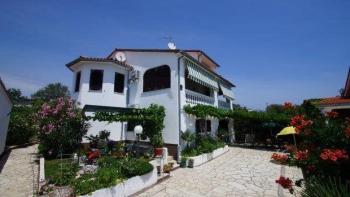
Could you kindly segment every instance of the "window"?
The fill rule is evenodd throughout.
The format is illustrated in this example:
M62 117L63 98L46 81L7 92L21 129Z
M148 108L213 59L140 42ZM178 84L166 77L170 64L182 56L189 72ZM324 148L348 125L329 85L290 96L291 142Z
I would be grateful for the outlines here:
M80 86L81 74L80 70L76 75L75 86L75 90L74 88L75 92L79 92Z
M211 120L199 119L197 119L196 122L196 132L198 133L202 133L211 132Z
M103 70L91 70L90 76L89 89L92 90L102 90L103 78Z
M124 82L125 76L122 74L116 72L115 74L114 85L114 92L123 93L124 91Z
M206 130L207 132L211 132L211 120L206 120Z
M169 66L165 65L163 66L161 66L147 70L144 74L143 83L143 91L145 92L163 89L170 88L170 70Z

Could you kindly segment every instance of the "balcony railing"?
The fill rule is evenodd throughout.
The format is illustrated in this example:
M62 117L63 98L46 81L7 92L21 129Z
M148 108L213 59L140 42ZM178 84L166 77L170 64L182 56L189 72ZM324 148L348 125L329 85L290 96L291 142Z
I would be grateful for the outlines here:
M226 109L230 109L230 103L229 103L225 101L218 100L218 107L221 108Z
M186 102L190 104L197 104L210 105L214 106L214 98L189 90L186 89Z

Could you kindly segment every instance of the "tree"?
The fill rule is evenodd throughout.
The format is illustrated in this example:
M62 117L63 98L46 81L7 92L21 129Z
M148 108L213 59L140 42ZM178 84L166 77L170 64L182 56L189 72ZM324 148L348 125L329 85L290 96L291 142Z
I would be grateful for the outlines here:
M70 96L70 94L67 86L63 85L60 83L51 83L53 84L49 84L45 87L39 90L31 96L33 100L34 99L41 99L45 101L48 101L56 99L61 97L66 98Z
M268 105L266 108L266 112L275 113L279 114L280 113L285 113L285 109L283 105L277 104L271 104L272 105Z
M23 103L29 100L27 97L23 96L21 90L16 88L10 88L6 91L9 93L11 101L15 104L18 104Z

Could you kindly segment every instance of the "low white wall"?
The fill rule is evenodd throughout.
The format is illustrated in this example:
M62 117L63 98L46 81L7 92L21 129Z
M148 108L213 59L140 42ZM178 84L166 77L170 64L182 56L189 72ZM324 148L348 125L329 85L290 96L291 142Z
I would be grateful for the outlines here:
M191 167L195 167L207 162L223 154L229 150L227 145L226 144L223 148L219 148L210 153L206 153L193 157L189 157L188 160L188 166Z
M141 176L137 176L130 178L123 182L113 187L96 190L89 195L85 195L82 197L114 197L125 196L129 196L138 192L156 183L158 178L157 173L157 169L154 165L153 171Z

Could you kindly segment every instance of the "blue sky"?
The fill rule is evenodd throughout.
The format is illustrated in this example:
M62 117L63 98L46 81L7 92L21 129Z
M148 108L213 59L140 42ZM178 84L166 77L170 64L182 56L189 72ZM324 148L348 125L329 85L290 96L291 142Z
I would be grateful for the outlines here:
M344 85L350 62L350 0L303 0L283 1L279 0L201 1L168 1L164 0L132 1L85 1L8 1L0 0L0 76L8 87L19 87L27 96L49 82L59 82L71 86L72 74L64 65L80 55L104 57L115 48L166 48L167 41L161 38L170 34L179 49L202 49L221 65L219 72L237 85L235 91L237 103L256 109L264 109L267 103L281 103L288 101L299 103L308 98L335 96Z

